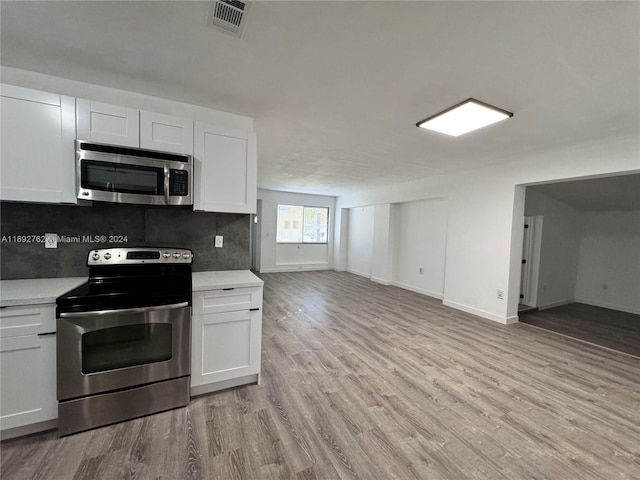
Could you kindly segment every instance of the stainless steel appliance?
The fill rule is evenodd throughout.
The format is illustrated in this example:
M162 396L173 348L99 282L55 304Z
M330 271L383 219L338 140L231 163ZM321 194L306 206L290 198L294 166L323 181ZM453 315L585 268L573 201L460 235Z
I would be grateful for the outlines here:
M93 143L76 139L76 161L78 185L77 198L81 199L123 203L162 205L193 205L192 157L188 155Z
M186 405L189 400L190 374L191 300L191 276L192 252L186 249L166 248L109 248L89 251L89 278L86 283L57 298L57 386L60 436Z

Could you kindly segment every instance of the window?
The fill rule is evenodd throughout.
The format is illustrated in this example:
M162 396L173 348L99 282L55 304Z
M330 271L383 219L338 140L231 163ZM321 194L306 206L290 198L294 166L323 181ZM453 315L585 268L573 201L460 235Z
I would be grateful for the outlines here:
M328 241L328 217L329 209L325 207L311 207L292 205L278 205L277 222L277 243L307 243L326 244Z

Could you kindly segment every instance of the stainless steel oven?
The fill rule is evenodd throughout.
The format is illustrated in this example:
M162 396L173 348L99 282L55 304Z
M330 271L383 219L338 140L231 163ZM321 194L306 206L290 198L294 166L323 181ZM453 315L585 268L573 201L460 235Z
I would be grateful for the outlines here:
M182 249L115 248L94 250L89 253L90 276L88 282L57 299L57 378L59 409L59 434L64 435L168 409L186 405L189 399L190 375L191 301L191 251Z

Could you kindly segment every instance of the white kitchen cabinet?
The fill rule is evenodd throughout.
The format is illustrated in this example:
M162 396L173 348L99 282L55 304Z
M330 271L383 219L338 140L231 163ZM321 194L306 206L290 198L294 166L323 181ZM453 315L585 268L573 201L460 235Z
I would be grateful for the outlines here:
M133 147L139 147L139 122L140 114L139 110L96 102L84 99L77 99L77 139L98 143L102 143Z
M255 213L257 194L257 171L256 138L255 133L231 129L195 122L194 133L194 153L195 161L194 210L236 213Z
M246 383L259 382L261 360L262 300L262 287L242 287L193 292L193 310L192 327L193 331L191 381L192 393L200 394Z
M193 121L189 119L96 102L83 99L77 99L77 130L79 139L93 142L148 149L191 155L193 151Z
M0 200L51 203L76 203L74 147L75 129L75 98L37 91L10 85L2 85L0 93L1 100L1 143Z
M36 305L34 306L6 307L0 310L0 364L1 372L0 383L0 421L3 438L13 436L12 431L16 434L24 434L47 428L46 422L52 423L57 417L55 305Z
M191 155L193 154L193 121L190 119L166 115L144 111L140 111L140 147L142 148Z

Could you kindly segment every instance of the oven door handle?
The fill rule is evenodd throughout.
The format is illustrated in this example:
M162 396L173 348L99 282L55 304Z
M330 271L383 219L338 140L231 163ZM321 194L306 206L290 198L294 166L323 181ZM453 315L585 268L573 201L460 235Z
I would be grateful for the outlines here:
M70 318L107 315L112 314L144 313L154 311L168 310L180 308L189 306L188 302L182 302L173 304L125 309L105 310L83 312L65 312L59 314L60 318Z

